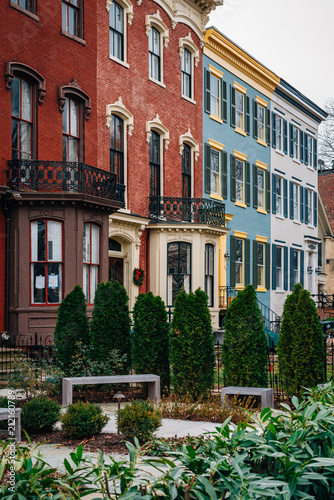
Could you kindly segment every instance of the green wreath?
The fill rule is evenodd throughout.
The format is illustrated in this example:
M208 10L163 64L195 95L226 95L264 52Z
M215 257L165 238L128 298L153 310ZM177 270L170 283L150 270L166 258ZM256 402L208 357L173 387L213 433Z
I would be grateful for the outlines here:
M144 270L140 268L135 268L133 272L133 281L136 286L140 286L143 284L144 278Z

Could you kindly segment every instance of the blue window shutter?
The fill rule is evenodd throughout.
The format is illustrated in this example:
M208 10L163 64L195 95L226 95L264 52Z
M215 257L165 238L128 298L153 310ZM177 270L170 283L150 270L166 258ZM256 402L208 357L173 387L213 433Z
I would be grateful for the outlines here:
M304 202L305 208L305 217L304 221L307 225L310 222L308 218L308 188L304 188L304 198L305 204Z
M256 210L258 207L258 191L257 172L257 167L254 163L253 168L253 206Z
M205 67L204 71L204 75L205 95L205 111L206 113L210 113L211 111L211 96L210 87L211 73Z
M276 175L274 174L272 174L272 213L274 214L278 213L276 211Z
M250 241L249 239L245 239L244 242L245 260L244 258L245 263L245 267L244 284L246 286L250 284Z
M249 96L245 96L246 117L246 123L245 121L246 126L245 127L245 131L247 134L248 136L250 133L250 100Z
M302 249L300 252L300 282L303 287L304 287L304 252Z
M232 84L231 87L231 118L230 123L233 128L235 127L236 119L235 99L235 88Z
M236 187L235 168L235 157L236 156L232 155L230 157L230 170L231 168L230 177L230 191L231 201L236 201Z
M308 165L308 134L306 133L304 133L304 161L305 165Z
M206 143L205 146L205 193L210 195L211 191L211 149L210 145Z
M288 290L288 247L284 247L284 290Z
M291 181L289 181L290 200L290 219L294 220L294 216L293 193L293 182Z
M271 130L270 123L271 113L269 109L266 109L265 112L265 128L266 132L265 134L266 142L269 146L270 144L270 140Z
M292 157L294 156L293 145L293 126L290 122L289 127L289 151L290 157Z
M272 147L275 148L276 148L276 115L273 111L272 113Z
M284 154L288 154L288 132L287 121L285 120L283 120L283 152Z
M236 251L236 241L235 243L236 238L235 237L231 235L230 240L230 286L234 288L235 286L235 269Z
M300 161L302 162L304 161L303 157L304 149L303 141L304 135L303 131L300 130Z
M318 193L314 192L314 227L317 227L317 194Z
M221 175L222 181L222 188L221 186L222 192L222 197L225 199L227 199L227 185L228 181L227 172L227 154L224 150L222 153L222 177Z
M245 164L245 174L246 178L245 201L247 206L250 206L251 194L251 176L250 169L251 171L250 164L250 163L246 161Z
M315 139L313 139L313 167L316 171L317 169L317 140Z
M294 282L294 250L291 246L290 249L290 290L294 289L293 288Z
M283 179L283 209L284 217L287 218L288 218L288 186L287 179Z
M227 122L227 85L226 81L223 80L222 83L222 118L224 122Z
M256 289L257 287L257 278L258 260L257 262L258 254L258 247L257 249L258 242L255 240L253 240L253 285Z
M300 222L304 222L304 189L301 185L299 190L300 192Z
M272 289L275 290L276 290L276 277L277 259L277 246L273 244L272 245Z
M253 102L253 136L256 140L258 137L258 121L257 119L258 107L257 103L254 99Z

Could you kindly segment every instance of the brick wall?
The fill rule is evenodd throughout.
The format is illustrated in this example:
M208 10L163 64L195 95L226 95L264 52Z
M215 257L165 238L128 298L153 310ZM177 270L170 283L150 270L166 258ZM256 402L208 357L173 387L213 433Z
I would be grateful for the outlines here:
M318 177L318 188L325 206L326 210L332 228L334 231L334 173L330 173L332 174L320 175Z

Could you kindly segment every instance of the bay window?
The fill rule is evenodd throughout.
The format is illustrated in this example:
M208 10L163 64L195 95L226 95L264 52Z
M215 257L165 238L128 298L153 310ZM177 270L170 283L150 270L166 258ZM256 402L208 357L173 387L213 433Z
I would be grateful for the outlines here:
M83 290L88 304L92 304L94 301L95 292L97 288L99 275L100 251L100 232L99 227L94 224L86 223L83 229Z

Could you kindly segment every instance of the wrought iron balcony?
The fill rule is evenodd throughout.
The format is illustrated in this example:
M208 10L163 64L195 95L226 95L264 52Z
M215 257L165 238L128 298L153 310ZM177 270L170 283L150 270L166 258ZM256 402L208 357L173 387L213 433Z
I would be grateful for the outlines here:
M87 194L105 199L116 200L117 192L116 188L117 178L116 174L105 171L83 163L47 161L27 160L12 160L8 161L9 168L7 171L7 185L12 189L21 192L53 192Z
M186 222L208 224L225 227L225 205L208 199L200 198L163 197L149 196L149 217L154 220L169 222Z

